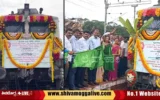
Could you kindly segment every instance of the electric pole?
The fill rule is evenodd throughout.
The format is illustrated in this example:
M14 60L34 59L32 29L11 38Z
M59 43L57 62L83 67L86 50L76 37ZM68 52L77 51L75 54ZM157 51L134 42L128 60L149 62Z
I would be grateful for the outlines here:
M131 7L134 7L134 19L136 19L135 15L136 17L136 7L138 7L138 4L133 4L135 5L131 5Z

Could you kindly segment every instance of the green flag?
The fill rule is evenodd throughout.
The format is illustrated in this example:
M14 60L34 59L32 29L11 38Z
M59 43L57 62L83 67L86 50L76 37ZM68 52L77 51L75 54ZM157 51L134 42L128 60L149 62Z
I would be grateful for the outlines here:
M103 66L103 47L101 46L97 47L96 49L90 50L83 52L77 53L74 59L73 66L73 68L80 67L84 67L92 69L91 70L95 68Z

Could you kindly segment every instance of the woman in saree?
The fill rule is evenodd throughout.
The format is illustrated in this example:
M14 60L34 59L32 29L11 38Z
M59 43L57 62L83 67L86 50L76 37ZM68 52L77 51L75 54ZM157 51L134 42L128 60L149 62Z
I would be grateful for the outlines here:
M109 71L108 76L109 77L108 80L113 81L117 79L118 69L118 65L119 61L120 51L119 40L120 39L116 38L114 44L112 46L112 53L114 57L114 70L113 71Z
M112 49L111 51L112 47L112 44L111 46L109 35L105 35L104 37L103 35L103 40L104 54L104 64L103 69L104 67L104 72L103 81L106 81L107 80L107 76L111 74L108 74L108 71L110 71L114 70L114 61L112 53Z

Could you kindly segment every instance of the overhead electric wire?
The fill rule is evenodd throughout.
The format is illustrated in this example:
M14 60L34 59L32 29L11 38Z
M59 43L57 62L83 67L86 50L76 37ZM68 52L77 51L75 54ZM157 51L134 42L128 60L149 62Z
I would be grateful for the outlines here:
M86 2L89 0L78 0L84 3L88 4L95 7L100 7L98 6L97 5L90 2Z
M68 0L64 0L66 1L73 4L83 8L88 10L92 11L94 10L89 9L78 4L70 1Z

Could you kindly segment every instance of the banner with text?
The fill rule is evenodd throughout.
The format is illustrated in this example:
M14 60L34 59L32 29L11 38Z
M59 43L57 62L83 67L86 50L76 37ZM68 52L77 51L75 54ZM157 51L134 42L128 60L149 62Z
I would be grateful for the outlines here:
M69 91L65 90L57 91L52 90L48 91L14 91L9 91L4 90L6 91L0 91L0 96L1 100L11 100L9 99L16 100L137 100L150 100L149 96L150 97L155 100L159 100L160 98L160 91L133 91L117 90L113 91L107 90L100 90L102 91L96 90L81 90Z
M142 51L143 49L144 56L151 69L156 71L159 72L160 70L160 41L154 41L156 40L152 41L148 41L145 40L141 41ZM137 50L136 66L136 70L137 72L141 72L148 73L148 72L144 67L141 61L138 51Z
M32 64L36 62L40 56L45 47L46 41L48 40L9 40L8 43L9 49L12 55L12 56L15 60L17 62L20 64L27 65ZM41 62L36 68L50 68L50 62L49 51L49 47L45 55L45 56ZM17 68L10 60L6 52L6 50L4 50L4 68Z

